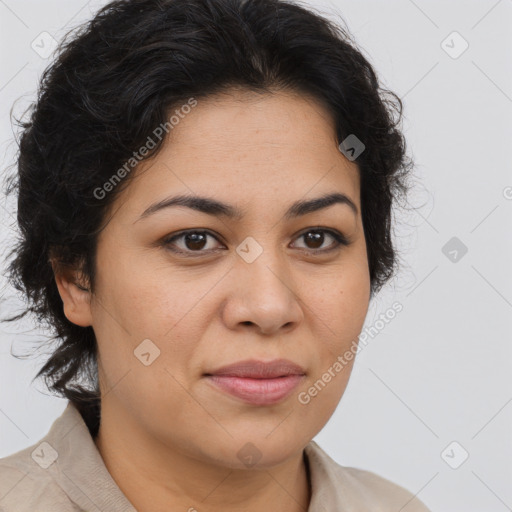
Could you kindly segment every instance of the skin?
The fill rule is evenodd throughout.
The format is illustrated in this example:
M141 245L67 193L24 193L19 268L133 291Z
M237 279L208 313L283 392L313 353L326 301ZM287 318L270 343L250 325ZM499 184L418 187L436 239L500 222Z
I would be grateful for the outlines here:
M98 245L96 295L73 285L79 278L78 270L55 275L67 318L77 325L93 327L98 342L102 413L101 427L95 442L111 475L130 501L140 512L178 510L255 512L269 508L294 512L307 510L311 497L303 449L331 417L347 386L353 360L306 405L298 402L298 393L309 389L357 339L368 311L370 282L360 203L360 184L357 165L345 158L336 145L334 122L325 107L314 99L292 92L256 94L234 89L230 93L203 99L174 127L157 157L139 163L129 184L116 199L112 217L100 235ZM302 384L288 397L275 405L252 406L213 387L203 373L248 358L268 361L282 357L294 361L306 370ZM178 194L207 196L243 209L243 218L232 219L174 206L137 220L145 209L153 203ZM293 202L337 192L347 195L357 206L357 215L345 204L338 204L289 220L283 214ZM184 237L166 245L164 239L185 229L209 230L213 235L205 238L202 244L187 243ZM263 248L263 254L249 264L235 250L250 235ZM340 245L324 230L324 241L312 242L303 235L316 226L341 232L351 243L347 246ZM133 352L147 338L159 348L161 354L146 367ZM249 468L236 456L239 450L250 441L262 456L257 465ZM188 252L177 254L171 248Z

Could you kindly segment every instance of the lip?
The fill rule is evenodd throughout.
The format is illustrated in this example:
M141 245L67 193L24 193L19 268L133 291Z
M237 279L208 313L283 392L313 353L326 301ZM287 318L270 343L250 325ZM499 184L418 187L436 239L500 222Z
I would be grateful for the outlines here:
M268 362L249 360L241 361L209 372L204 375L214 386L227 393L253 405L269 405L277 403L285 399L299 384L305 378L305 370L291 361L284 359L279 359Z

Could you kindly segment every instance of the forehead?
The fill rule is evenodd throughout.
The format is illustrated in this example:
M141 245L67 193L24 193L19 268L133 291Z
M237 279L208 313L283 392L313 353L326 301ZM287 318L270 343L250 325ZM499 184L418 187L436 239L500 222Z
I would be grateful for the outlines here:
M133 180L123 192L123 202L132 210L142 211L149 203L174 192L202 195L216 196L232 203L253 203L258 200L291 202L308 194L318 195L335 190L348 194L359 206L359 172L356 164L347 160L338 149L334 121L325 106L311 97L290 92L260 94L243 91L234 91L229 93L197 100L197 105L186 114L181 116L164 141L160 152L153 158L141 162L134 171Z
M336 143L334 125L334 120L324 105L310 96L294 91L262 93L236 89L198 100L198 105L172 130L169 139L180 146L194 146L198 148L208 146L223 148L244 149L267 147L269 152L276 145L302 147L306 142L325 145L331 143Z

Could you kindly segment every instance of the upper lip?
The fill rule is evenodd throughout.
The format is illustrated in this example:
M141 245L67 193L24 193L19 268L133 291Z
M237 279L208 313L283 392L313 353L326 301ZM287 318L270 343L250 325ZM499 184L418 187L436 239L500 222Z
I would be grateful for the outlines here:
M305 370L299 365L287 359L278 359L267 362L252 359L237 362L206 373L207 376L216 375L252 378L261 378L259 379L281 377L291 375L305 375Z

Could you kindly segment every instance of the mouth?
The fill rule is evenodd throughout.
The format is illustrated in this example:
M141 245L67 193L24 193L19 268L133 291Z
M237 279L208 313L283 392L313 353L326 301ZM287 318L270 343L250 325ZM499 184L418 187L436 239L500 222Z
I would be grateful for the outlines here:
M298 365L288 360L280 359L269 362L250 360L238 362L204 374L208 381L216 388L249 404L256 405L272 405L280 402L290 395L295 388L302 382L306 375L305 370Z

